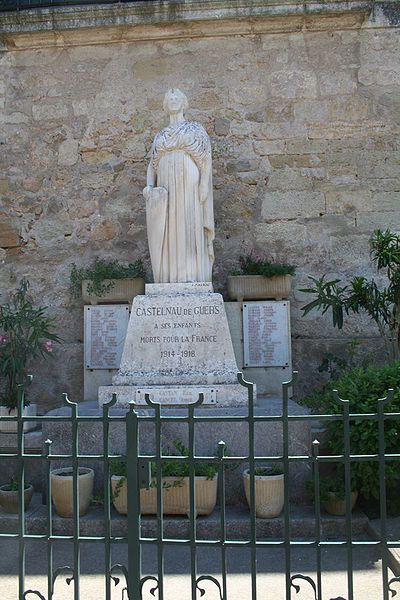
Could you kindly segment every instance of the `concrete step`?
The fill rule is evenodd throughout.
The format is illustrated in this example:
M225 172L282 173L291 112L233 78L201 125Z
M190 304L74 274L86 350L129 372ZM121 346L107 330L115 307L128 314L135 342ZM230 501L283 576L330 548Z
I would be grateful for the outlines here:
M314 507L290 504L290 539L315 539L315 516ZM236 540L250 539L250 516L247 506L226 506L226 523L227 539ZM30 507L26 514L26 531L30 534L46 534L47 528L46 507L41 504L41 495L35 494ZM87 514L80 519L80 531L82 536L104 536L105 524L103 508L99 506L91 506ZM220 510L218 506L209 517L199 516L196 521L197 539L219 539L221 534L220 517ZM283 515L273 519L256 519L257 539L284 539L284 520ZM346 518L333 516L323 513L321 517L321 530L323 539L345 539L346 529ZM164 516L164 538L188 539L190 523L188 517L172 516ZM53 531L55 535L73 535L73 519L61 518L54 512L53 521ZM113 536L127 536L127 516L120 515L112 508L111 528ZM368 519L364 513L357 511L352 514L353 537L367 535ZM18 516L0 512L0 533L18 533ZM157 537L157 517L142 517L142 537Z

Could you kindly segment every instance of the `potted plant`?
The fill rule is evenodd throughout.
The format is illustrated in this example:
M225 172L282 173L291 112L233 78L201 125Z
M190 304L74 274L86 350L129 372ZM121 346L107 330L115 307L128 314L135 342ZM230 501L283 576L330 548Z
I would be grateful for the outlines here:
M19 484L17 478L11 478L9 483L0 487L0 506L4 512L11 513L18 513L18 496ZM34 489L31 484L25 483L24 496L24 509L27 510L31 501L33 495Z
M79 268L73 263L70 276L71 286L75 297L82 295L83 301L87 304L93 304L111 302L131 302L136 295L144 293L144 286L145 270L142 261L139 259L125 266L115 260L109 261L97 258L93 264L86 268L83 267Z
M295 267L291 265L274 263L263 258L257 257L251 253L239 257L239 268L232 271L228 278L228 294L230 298L241 302L245 300L275 299L280 300L288 297L291 290L291 277L295 272Z
M162 463L163 514L190 515L190 489L189 466L188 461L179 461L169 460ZM196 503L195 510L196 515L208 515L214 510L217 497L217 482L219 466L217 462L195 462L195 499ZM113 505L120 514L127 514L127 484L126 461L117 460L112 463L111 470L112 474L111 481ZM140 497L141 515L157 515L157 464L152 462L151 467L152 482L149 488L140 490ZM180 441L176 440L173 443L180 456L189 456L189 452Z
M1 422L1 416L17 416L17 409L20 384L24 385L27 381L27 366L30 361L41 357L46 358L51 355L54 343L61 343L60 338L52 331L54 326L54 318L46 315L46 307L34 307L33 300L28 291L30 285L28 280L23 277L18 288L13 294L9 303L0 306L0 373L2 389L0 393L0 432L17 432L17 422L7 421ZM36 405L32 405L24 399L24 416L36 415ZM24 424L24 432L35 427L35 422L26 422Z
M73 517L73 467L65 467L56 469L51 472L51 495L57 514L62 517ZM94 473L93 469L86 467L79 467L78 472L79 502L79 515L82 516L87 512L93 493L94 479Z
M337 469L334 473L320 477L319 486L319 492L321 505L327 513L337 516L344 516L346 513L346 495L343 469ZM355 483L353 479L351 487L351 510L353 510L358 498L358 493L355 487ZM306 481L306 489L307 495L314 500L314 481Z
M283 508L284 502L284 476L283 471L280 465L275 465L271 466L257 467L254 470L255 494L255 501L256 517L265 518L273 518L279 516ZM246 498L250 508L251 505L250 490L250 469L246 469L243 473L243 479Z

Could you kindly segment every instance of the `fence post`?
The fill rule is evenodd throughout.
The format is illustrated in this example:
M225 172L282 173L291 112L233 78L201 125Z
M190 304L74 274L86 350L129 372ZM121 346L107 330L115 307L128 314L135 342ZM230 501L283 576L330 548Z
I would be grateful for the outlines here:
M129 600L139 600L141 595L140 591L141 577L141 557L140 534L140 506L138 470L139 438L139 430L137 414L134 409L134 402L129 405L129 410L126 416L126 436L127 458L127 491L128 507L127 511L128 539L128 577L127 581L128 595Z

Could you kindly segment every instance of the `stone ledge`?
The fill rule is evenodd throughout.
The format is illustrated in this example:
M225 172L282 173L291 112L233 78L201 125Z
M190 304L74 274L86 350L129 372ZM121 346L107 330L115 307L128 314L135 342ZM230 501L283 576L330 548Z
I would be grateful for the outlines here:
M336 0L328 2L310 0L300 3L296 0L260 0L249 3L244 0L215 0L211 1L185 0L171 3L163 1L147 2L131 2L119 4L104 4L43 8L0 13L0 49L11 50L69 46L170 39L240 35L254 35L271 32L275 33L308 30L354 29L362 27L373 6L372 0Z
M290 504L290 517L291 539L315 539L315 516L314 507ZM226 534L228 540L250 540L250 514L246 505L226 506ZM47 508L41 504L41 497L36 493L30 508L26 514L26 529L29 534L38 535L46 534L47 528ZM80 518L80 536L103 536L105 531L103 508L91 506L87 514ZM196 518L196 534L198 540L218 539L221 533L220 524L220 511L218 506L209 516L201 516ZM257 539L284 539L284 518L283 513L279 517L271 519L256 518ZM321 539L345 539L346 531L346 518L321 513ZM190 523L188 517L170 516L165 515L163 521L165 538L189 539ZM112 507L111 514L112 535L120 537L127 537L127 516L119 515ZM73 519L59 517L54 510L53 531L54 535L73 535ZM355 511L352 518L353 536L367 537L368 518L360 511ZM18 532L18 516L0 512L0 532L14 533ZM155 537L157 533L157 517L142 517L141 524L143 537Z

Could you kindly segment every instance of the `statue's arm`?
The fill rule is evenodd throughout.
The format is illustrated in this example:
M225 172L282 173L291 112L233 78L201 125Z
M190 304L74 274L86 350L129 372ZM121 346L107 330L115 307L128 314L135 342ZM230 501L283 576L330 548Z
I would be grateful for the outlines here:
M156 174L152 161L150 161L148 166L147 173L147 186L149 186L154 187L156 183Z
M212 164L211 153L207 155L202 168L200 176L199 193L200 202L203 203L207 200L210 192L210 185L212 169Z
M152 161L150 161L148 166L147 173L147 177L146 186L143 191L143 194L146 200L149 195L152 189L156 184L156 172L152 163Z

